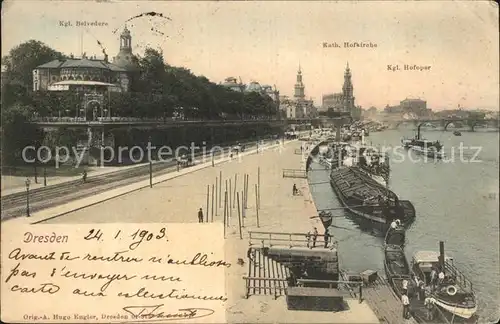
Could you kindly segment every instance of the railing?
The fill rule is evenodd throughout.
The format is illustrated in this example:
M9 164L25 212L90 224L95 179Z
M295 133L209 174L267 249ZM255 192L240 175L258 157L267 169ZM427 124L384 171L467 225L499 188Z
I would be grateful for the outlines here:
M325 240L324 239L324 235L317 234L316 239L316 246L312 246L314 235L307 233L290 233L268 232L258 232L250 231L249 234L250 246L256 245L260 245L262 247L271 247L274 245L282 245L287 244L290 248L297 247L306 247L313 248L324 247ZM330 235L328 241L328 246L332 249L336 247L336 242L332 240Z
M277 278L255 277L250 277L244 276L243 279L245 279L246 287L246 296L247 300L250 295L250 290L252 289L256 290L257 289L261 289L273 291L274 289L274 298L277 299L280 295L278 294L278 290L281 294L281 290L283 290L286 288L278 288L275 286L273 287L272 288L270 284L268 287L262 287L255 285L251 285L250 281L256 282L256 280L268 282L287 282L288 280L284 278Z
M81 123L104 122L159 122L164 123L187 122L235 122L262 121L281 121L280 119L259 117L240 119L242 118L226 118L214 119L192 118L187 119L181 118L170 117L162 118L148 118L126 117L99 117L95 120L87 120L82 117L38 117L33 119L34 122L68 122Z
M306 170L296 169L283 169L283 178L287 178L285 177L292 178L307 178L307 172Z
M454 265L449 262L445 261L445 272L452 275L456 278L456 280L460 282L464 288L468 288L472 291L473 290L473 286L472 282L465 277Z

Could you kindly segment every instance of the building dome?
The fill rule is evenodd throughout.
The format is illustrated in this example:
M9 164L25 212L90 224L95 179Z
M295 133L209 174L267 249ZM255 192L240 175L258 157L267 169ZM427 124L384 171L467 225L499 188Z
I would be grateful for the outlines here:
M138 58L134 55L131 53L123 53L121 50L115 58L114 57L113 64L114 64L127 70L128 71L134 71L139 70L139 65Z
M221 83L221 85L234 91L241 92L243 87L244 87L242 84L238 83L237 82L236 78L232 77L229 77L224 80L224 83Z

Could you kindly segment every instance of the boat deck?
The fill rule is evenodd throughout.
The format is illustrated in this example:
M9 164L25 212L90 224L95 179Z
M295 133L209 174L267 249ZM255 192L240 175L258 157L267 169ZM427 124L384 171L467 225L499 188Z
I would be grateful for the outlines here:
M343 168L335 170L332 174L331 178L336 184L339 190L347 197L354 195L356 193L360 193L364 192L367 196L371 196L375 197L379 196L384 196L389 192L386 190L381 190L386 188L383 188L379 183L372 179L367 176L364 176L359 172L354 171L354 168Z

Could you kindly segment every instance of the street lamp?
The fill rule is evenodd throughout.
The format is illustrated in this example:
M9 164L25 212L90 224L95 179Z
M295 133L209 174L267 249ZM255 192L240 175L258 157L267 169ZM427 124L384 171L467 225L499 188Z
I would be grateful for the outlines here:
M26 204L27 217L30 217L30 213L29 200L29 187L31 182L28 177L25 182L26 186Z

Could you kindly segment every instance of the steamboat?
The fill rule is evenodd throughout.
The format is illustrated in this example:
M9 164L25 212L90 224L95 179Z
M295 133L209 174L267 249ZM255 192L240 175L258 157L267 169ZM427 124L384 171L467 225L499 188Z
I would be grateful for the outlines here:
M428 157L440 159L444 158L443 145L438 141L431 141L421 138L420 133L420 129L421 125L419 125L417 129L417 133L413 139L409 139L405 138L401 139L401 143L405 149L411 149L419 153Z
M440 252L430 251L419 251L414 254L411 267L413 275L423 282L426 286L431 287L430 296L433 302L442 312L444 316L455 321L466 322L473 322L477 320L477 305L475 293L471 283L454 265L453 258L444 254L444 242L440 242ZM440 275L432 281L431 274L432 270Z

